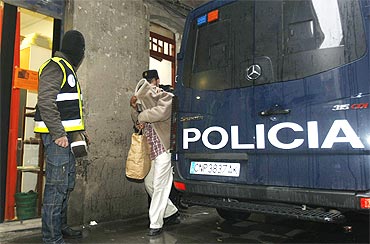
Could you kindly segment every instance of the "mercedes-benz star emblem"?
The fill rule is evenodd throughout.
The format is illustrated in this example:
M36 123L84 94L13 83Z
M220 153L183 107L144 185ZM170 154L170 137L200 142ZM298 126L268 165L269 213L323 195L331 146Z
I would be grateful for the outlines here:
M249 67L248 66L246 78L249 80L255 80L261 76L261 68L258 64L254 64Z

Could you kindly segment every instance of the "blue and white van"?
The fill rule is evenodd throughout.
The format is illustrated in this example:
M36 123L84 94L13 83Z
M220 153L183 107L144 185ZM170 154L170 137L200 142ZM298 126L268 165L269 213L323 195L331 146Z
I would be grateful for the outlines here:
M175 187L183 193L183 201L191 204L215 207L223 218L247 217L250 212L282 215L295 218L324 222L342 222L349 211L369 212L370 204L370 100L369 25L370 0L311 0L291 1L287 0L253 1L212 1L192 11L186 21L181 49L178 55L178 73L173 106L173 124L172 131L174 178Z

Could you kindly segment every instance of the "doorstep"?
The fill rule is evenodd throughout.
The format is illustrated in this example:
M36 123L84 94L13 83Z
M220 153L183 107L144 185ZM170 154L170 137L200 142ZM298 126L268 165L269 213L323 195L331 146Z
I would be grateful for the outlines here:
M13 232L27 230L37 229L41 229L41 218L34 218L36 219L31 219L20 221L19 220L4 222L0 224L0 233Z

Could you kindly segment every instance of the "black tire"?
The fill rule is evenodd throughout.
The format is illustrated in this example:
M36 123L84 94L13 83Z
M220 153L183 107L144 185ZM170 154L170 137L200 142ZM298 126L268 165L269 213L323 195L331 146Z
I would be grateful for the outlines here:
M219 215L221 217L226 220L240 220L244 221L248 219L251 213L247 212L242 212L230 210L218 208L216 208L217 212Z

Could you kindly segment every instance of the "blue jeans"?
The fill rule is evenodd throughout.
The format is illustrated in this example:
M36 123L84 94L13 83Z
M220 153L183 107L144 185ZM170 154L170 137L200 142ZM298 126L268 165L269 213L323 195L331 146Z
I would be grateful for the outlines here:
M46 167L45 171L46 179L43 202L42 213L42 227L43 243L64 243L64 242L61 230L67 227L67 206L70 192L74 189L76 173L75 166L75 158L71 151L70 147L64 148L59 146L54 142L49 134L42 134L42 138L45 150L46 162Z

